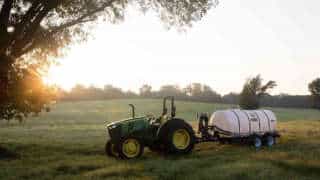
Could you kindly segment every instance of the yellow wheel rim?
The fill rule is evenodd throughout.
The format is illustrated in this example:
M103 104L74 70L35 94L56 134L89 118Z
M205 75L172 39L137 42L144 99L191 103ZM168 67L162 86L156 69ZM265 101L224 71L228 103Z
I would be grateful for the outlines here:
M186 149L189 146L190 142L190 136L188 132L184 129L180 129L176 130L173 134L173 143L176 148L182 150Z
M123 154L129 158L133 158L138 156L140 151L140 146L141 146L139 142L135 139L128 139L126 140L125 140L122 146L122 150Z

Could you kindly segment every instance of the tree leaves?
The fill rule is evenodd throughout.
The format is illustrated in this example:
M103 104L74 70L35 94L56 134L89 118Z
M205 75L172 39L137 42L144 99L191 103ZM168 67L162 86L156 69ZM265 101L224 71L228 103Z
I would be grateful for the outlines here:
M47 106L52 99L51 89L44 84L39 76L41 76L56 58L63 56L67 47L74 43L86 41L91 29L86 25L96 23L100 16L110 22L115 23L124 21L126 8L130 5L134 5L138 9L143 12L150 10L156 12L163 23L168 27L175 27L182 29L192 26L193 23L200 20L207 13L210 8L218 5L218 0L2 0L0 3L0 61L5 61L9 59L7 66L0 67L0 85L4 87L1 91L0 98L2 98L0 104L0 119L11 119L15 117L21 119L22 115L26 115L32 112L37 113Z
M318 78L314 80L309 84L309 90L311 93L312 98L313 102L313 107L320 109L320 78Z
M269 81L264 85L262 85L262 79L260 75L258 75L255 77L247 80L240 95L240 101L239 103L241 108L246 109L258 109L260 106L260 98L263 96L268 94L266 90L271 89L277 86L275 81Z

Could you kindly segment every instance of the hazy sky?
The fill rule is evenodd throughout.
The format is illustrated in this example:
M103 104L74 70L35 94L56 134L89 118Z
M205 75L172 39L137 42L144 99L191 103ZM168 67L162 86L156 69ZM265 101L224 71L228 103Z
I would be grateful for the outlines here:
M231 92L239 92L246 78L259 74L266 80L276 80L279 86L273 90L273 94L284 92L292 94L308 94L307 84L320 75L320 0L267 0L263 1L251 0L220 0L220 4L216 9L212 9L206 17L185 33L179 33L174 30L167 31L156 16L150 14L144 15L130 12L125 21L119 25L100 24L94 32L94 38L82 45L74 47L66 58L62 62L61 66L53 69L51 73L51 79L66 88L70 88L76 83L82 83L88 85L93 84L99 86L106 84L112 84L126 90L131 89L137 91L141 85L147 83L157 89L164 84L176 84L183 86L192 82L201 82L209 85L218 92L224 94Z

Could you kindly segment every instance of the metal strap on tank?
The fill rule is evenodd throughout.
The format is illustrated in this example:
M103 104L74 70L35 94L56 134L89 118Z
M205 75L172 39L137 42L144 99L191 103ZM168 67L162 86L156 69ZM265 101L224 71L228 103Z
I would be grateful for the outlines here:
M260 118L257 112L255 111L253 111L256 115L259 121L259 130L261 133L261 125Z
M248 119L249 123L249 133L251 133L251 121L249 116L246 111L243 110L242 112L244 112L244 113Z
M271 127L270 122L271 121L267 114L263 109L262 111L266 117L268 121L269 131L271 131Z
M240 119L237 113L233 110L230 112L233 112L235 115L238 121L239 133L240 136Z

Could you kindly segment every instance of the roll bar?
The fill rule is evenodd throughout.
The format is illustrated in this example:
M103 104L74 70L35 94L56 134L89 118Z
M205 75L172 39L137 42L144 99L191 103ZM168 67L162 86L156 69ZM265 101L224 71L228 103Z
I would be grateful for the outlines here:
M176 108L174 102L174 97L172 96L168 96L164 98L163 101L163 110L162 115L166 115L168 112L168 110L166 106L167 104L167 100L171 100L171 117L174 118L176 114Z

